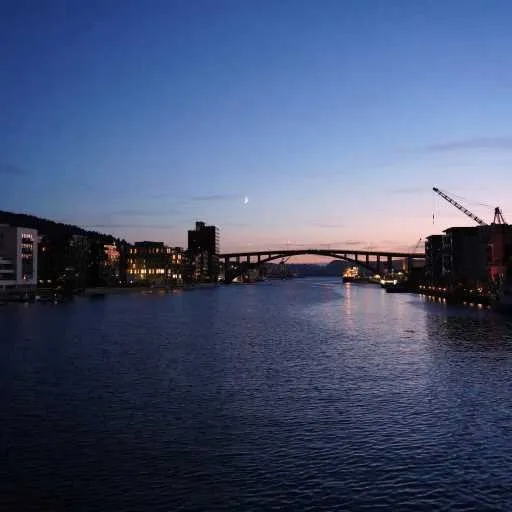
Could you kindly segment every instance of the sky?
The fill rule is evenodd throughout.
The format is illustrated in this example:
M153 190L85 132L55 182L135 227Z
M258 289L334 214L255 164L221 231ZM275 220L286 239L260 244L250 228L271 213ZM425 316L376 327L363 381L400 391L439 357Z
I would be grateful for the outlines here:
M28 213L105 232L133 241L158 240L174 245L186 245L186 232L198 219L220 227L221 251L316 247L394 250L412 250L421 238L454 225L474 225L473 221L431 192L436 185L490 223L495 204L512 220L512 65L511 2L495 0L342 0L207 0L40 1L6 0L0 20L0 209Z

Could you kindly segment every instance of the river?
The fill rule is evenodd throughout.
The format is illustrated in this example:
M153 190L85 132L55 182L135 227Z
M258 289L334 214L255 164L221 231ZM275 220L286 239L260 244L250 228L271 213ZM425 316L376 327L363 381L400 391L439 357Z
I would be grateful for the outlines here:
M7 305L0 308L0 449L0 510L202 511L303 510L325 511L512 510L512 322L485 309L448 307L410 294L388 294L374 285L344 285L337 279L301 279L249 285L229 286L163 295L125 295L96 300L83 298L64 304Z

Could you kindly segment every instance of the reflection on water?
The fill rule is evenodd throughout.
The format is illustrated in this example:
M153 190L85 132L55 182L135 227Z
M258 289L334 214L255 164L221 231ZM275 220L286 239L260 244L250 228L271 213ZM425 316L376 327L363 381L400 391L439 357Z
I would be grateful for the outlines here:
M343 285L336 280L303 279L252 286L236 286L164 296L112 296L103 301L77 300L74 304L3 307L0 311L0 431L4 461L0 475L0 507L9 510L271 510L510 510L512 506L512 449L510 396L512 391L512 322L487 310L449 307L407 294L387 294L377 286Z

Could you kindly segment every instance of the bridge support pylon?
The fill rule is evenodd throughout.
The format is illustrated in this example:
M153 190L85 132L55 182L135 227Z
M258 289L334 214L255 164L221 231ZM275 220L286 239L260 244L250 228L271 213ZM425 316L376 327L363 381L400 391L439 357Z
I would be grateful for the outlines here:
M231 284L233 279L233 275L229 258L225 257L227 258L224 258L224 284Z

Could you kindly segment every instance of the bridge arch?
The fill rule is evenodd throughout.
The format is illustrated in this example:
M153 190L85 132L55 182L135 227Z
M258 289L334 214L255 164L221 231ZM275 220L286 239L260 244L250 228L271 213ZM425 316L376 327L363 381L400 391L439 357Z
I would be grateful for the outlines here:
M315 255L328 257L332 259L347 261L351 263L373 271L380 271L382 267L389 266L394 258L398 258L406 260L408 265L412 265L414 260L426 258L424 253L415 253L391 251L379 251L344 249L322 249L308 248L306 249L279 249L249 252L229 253L219 254L219 258L224 261L225 268L229 269L232 258L236 259L236 265L242 266L242 269L238 269L231 274L227 275L226 282L230 282L230 278L237 277L244 269L248 269L271 261L299 255ZM371 264L369 260L370 256L376 258ZM251 258L257 258L257 262L252 261Z
M261 259L259 263L251 263L250 266L256 266L280 259L282 259L293 256L298 255L315 255L324 256L333 259L342 261L346 261L362 267L375 273L375 268L369 264L367 265L365 261L356 260L345 255L333 253L321 254L319 250L315 252L301 252L297 254L292 255L288 254L282 255L273 255L264 259Z
M258 262L245 261L237 262L238 269L229 274L229 278L226 279L226 282L230 282L241 275L248 269L254 268L272 261L285 259L293 256L306 255L314 255L323 256L331 259L349 262L350 263L366 269L372 272L376 271L375 266L355 258L349 256L359 254L358 252L344 252L328 250L308 249L306 250L301 250L291 251L291 250L271 252L267 253L263 258L261 254Z

